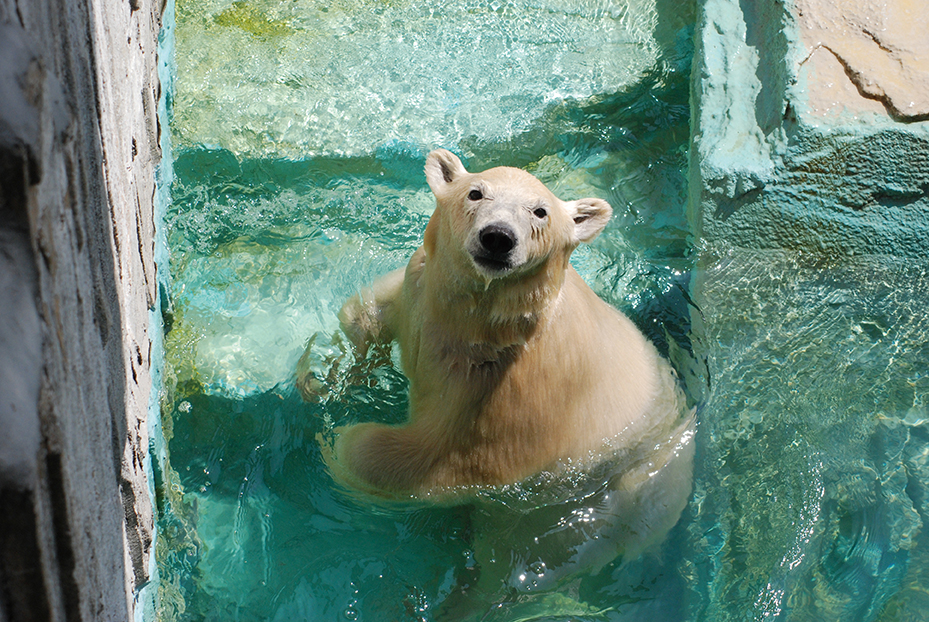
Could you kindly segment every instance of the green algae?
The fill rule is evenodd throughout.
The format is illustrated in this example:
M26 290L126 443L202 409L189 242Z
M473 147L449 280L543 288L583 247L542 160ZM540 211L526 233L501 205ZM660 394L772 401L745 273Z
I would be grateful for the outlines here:
M214 16L213 21L220 26L229 27L237 27L257 37L265 38L274 37L279 37L291 34L294 30L286 21L271 18L253 3L247 0L236 0L229 8Z

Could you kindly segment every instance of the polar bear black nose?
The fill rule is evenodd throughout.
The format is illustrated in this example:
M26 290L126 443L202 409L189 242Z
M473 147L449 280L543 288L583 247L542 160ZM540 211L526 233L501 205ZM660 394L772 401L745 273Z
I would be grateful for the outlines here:
M515 234L512 230L505 226L497 225L488 225L479 233L479 239L482 247L490 254L497 257L504 256L510 252L515 245Z

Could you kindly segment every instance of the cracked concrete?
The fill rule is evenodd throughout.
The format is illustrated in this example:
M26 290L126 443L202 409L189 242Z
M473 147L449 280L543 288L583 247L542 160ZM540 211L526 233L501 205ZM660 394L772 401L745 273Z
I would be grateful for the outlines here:
M797 0L795 12L801 44L812 51L801 69L808 88L811 113L827 118L843 112L879 112L882 107L897 120L909 122L929 120L929 13L924 2L905 0L855 2L849 1Z

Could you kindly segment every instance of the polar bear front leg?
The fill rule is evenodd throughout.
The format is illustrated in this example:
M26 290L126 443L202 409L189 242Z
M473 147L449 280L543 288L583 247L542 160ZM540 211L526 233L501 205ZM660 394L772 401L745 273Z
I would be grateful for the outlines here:
M338 314L341 327L356 349L359 358L364 358L371 343L388 343L394 339L393 315L402 291L405 269L398 269L382 277L369 287L362 288L360 292L347 300Z

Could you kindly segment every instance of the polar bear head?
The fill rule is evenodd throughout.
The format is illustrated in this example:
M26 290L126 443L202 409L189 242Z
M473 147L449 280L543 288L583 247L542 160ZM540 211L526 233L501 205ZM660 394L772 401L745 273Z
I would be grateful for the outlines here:
M456 155L444 150L436 150L429 154L425 167L427 181L436 198L436 209L426 230L424 246L428 258L440 252L465 271L486 282L533 272L556 256L566 267L567 259L579 243L592 241L602 231L613 211L607 202L595 197L563 202L531 174L516 168L498 167L478 173L469 173Z

